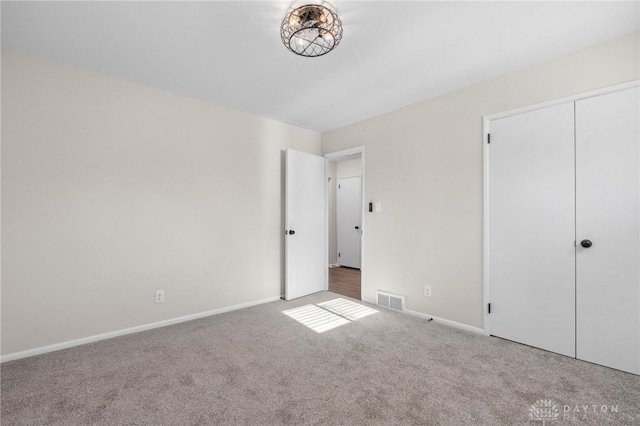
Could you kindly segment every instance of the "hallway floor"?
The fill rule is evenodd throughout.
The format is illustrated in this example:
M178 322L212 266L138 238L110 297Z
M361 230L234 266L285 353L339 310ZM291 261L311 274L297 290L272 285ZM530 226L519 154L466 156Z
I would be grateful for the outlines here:
M329 291L343 295L357 300L361 300L361 271L357 269L345 267L335 267L333 268L329 268Z

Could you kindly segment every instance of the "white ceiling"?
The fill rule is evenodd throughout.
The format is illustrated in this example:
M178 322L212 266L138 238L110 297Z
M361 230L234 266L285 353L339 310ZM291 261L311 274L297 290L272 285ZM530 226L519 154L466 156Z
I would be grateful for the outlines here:
M80 67L317 131L327 131L446 92L530 66L639 29L640 2L427 2L371 1L361 2L336 0L331 3L344 22L344 39L335 51L319 58L305 58L294 55L283 46L279 34L280 23L289 8L307 2L258 1L254 2L2 2L2 47L43 56Z

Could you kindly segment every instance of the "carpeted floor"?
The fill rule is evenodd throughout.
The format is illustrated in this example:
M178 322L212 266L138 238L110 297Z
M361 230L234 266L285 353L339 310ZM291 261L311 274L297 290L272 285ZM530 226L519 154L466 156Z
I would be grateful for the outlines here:
M401 424L466 425L543 425L580 424L640 424L640 377L499 339L480 336L385 310L319 333L281 312L304 305L320 303L341 297L331 293L321 293L291 302L282 301L3 364L1 382L1 425L44 424L73 425L196 425L243 424L388 425Z

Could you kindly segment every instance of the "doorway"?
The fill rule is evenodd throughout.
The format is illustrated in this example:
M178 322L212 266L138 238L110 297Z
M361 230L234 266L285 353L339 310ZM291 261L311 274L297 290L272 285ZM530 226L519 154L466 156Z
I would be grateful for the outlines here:
M338 261L340 266L360 270L360 265L361 235L360 231L361 223L361 179L360 175L346 177L338 177L338 187L336 199L336 208L337 212L336 217L337 239ZM360 160L351 160L359 162Z
M324 155L327 160L327 171L328 241L328 290L358 300L362 300L362 278L364 225L363 221L364 167L364 147Z

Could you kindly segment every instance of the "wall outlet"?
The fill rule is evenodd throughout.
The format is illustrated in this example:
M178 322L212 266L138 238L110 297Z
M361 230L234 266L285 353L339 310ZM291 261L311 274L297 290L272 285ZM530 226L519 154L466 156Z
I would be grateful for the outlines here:
M424 288L424 296L427 297L431 297L431 286L427 285L425 285Z
M160 303L164 302L164 290L159 290L155 292L155 301L156 303Z

